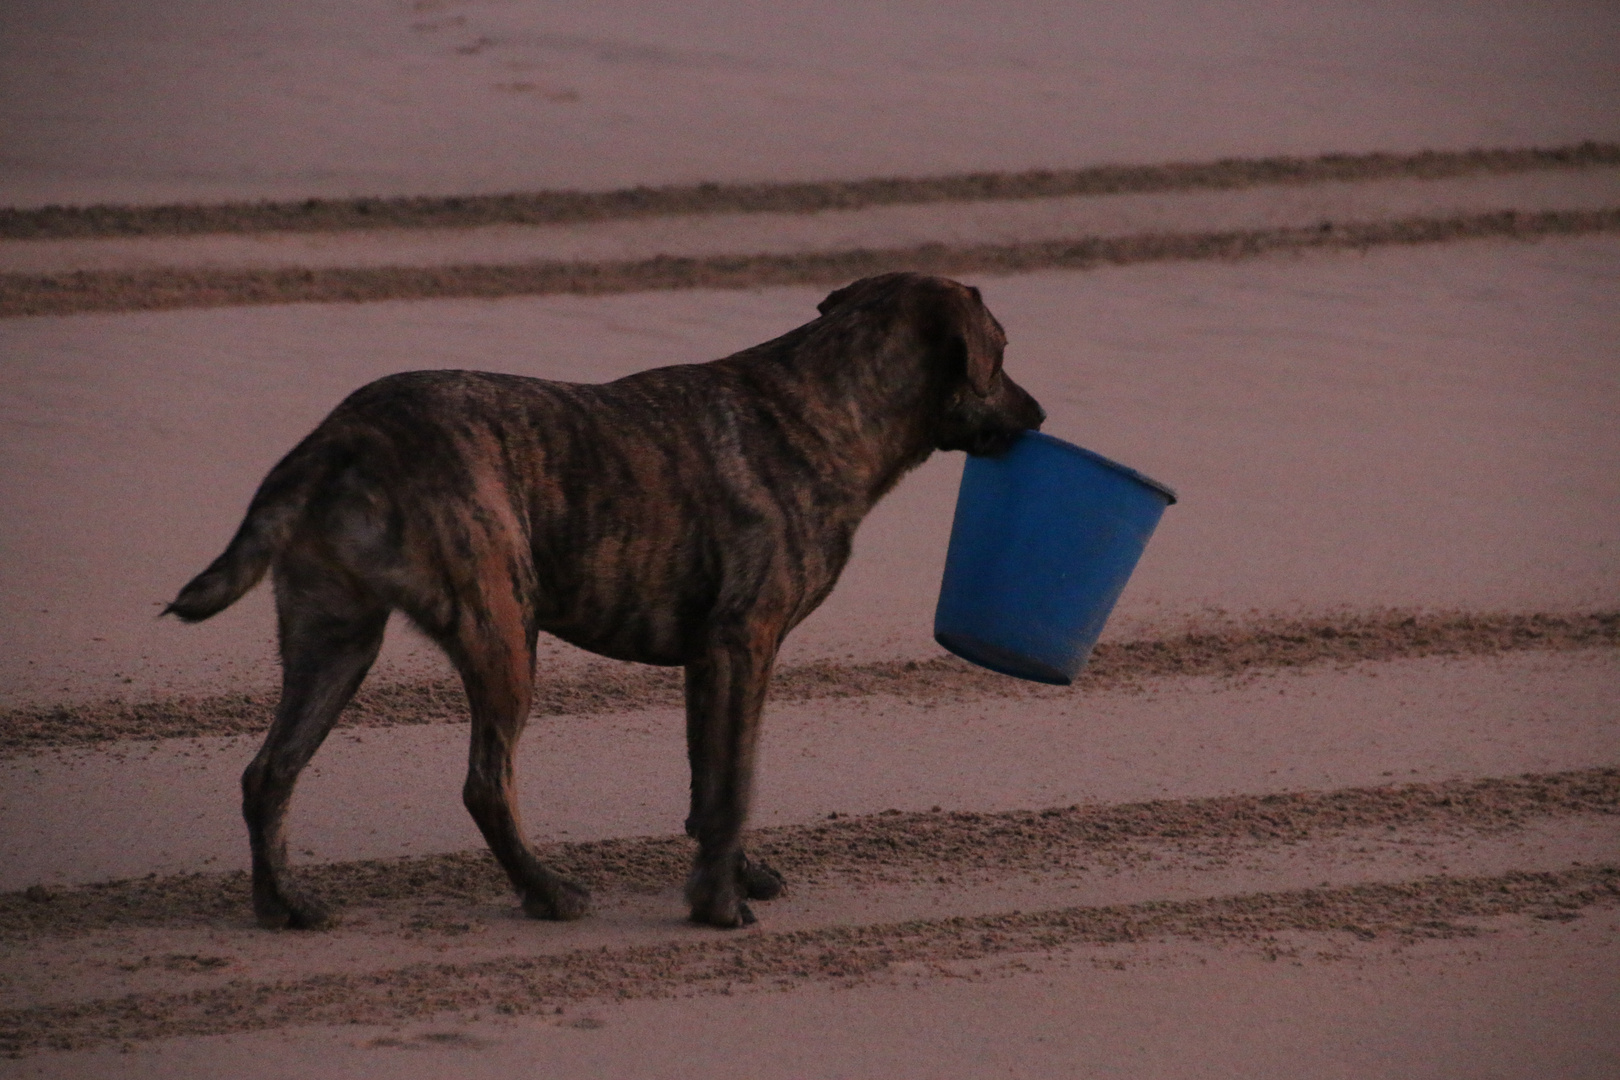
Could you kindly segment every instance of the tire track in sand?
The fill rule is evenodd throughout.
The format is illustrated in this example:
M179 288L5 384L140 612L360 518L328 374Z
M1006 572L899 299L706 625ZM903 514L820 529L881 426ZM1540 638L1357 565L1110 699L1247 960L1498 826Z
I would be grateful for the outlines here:
M1201 676L1235 676L1255 670L1442 656L1472 656L1532 650L1567 650L1620 647L1620 612L1502 614L1376 611L1303 619L1272 619L1200 630L1164 638L1099 644L1074 688L1054 688L1016 681L944 656L932 660L854 664L820 663L780 669L772 683L772 701L782 703L886 694L925 701L1043 697L1125 686L1144 679ZM0 759L60 747L129 739L141 740L258 733L269 725L276 695L240 693L131 703L117 700L72 704L23 706L0 710ZM569 676L538 676L535 689L534 715L579 715L681 705L680 670L601 662ZM382 726L466 721L464 696L458 682L448 679L364 687L340 719L340 726Z
M1473 936L1505 916L1576 919L1584 908L1620 906L1620 866L1594 866L1549 873L1514 872L1484 877L1439 876L1400 883L1255 893L1239 896L995 914L774 933L739 933L694 940L457 963L419 963L382 971L333 972L276 981L233 980L222 986L186 992L156 992L0 1011L0 1052L8 1055L175 1037L192 1037L316 1024L378 1024L476 1008L510 1016L551 1012L579 1002L734 992L734 988L785 989L814 980L849 982L869 978L906 963L933 965L1080 946L1185 938L1207 942L1262 941L1283 931L1411 940Z
M458 298L494 298L566 294L594 296L649 291L839 284L874 274L903 270L942 275L1021 273L1054 269L1078 270L1149 262L1246 259L1277 253L1367 249L1379 246L1429 244L1488 238L1530 239L1620 231L1620 206L1594 210L1502 211L1360 222L1325 222L1311 226L1062 239L975 245L927 244L906 248L693 257L659 256L639 260L375 267L168 268L0 274L0 318L291 303L343 303Z
M806 213L896 205L1230 189L1258 186L1403 179L1443 179L1474 175L1579 169L1620 164L1620 144L1589 141L1551 148L1503 148L1405 153L1324 154L1313 158L1288 157L1232 158L1213 162L1107 166L1089 168L790 183L707 183L684 186L642 187L602 192L552 191L469 196L335 199L211 204L52 206L36 209L0 208L0 239L44 239L292 232L334 232L373 229L462 229L504 224L535 225L726 213Z
M1538 819L1620 816L1620 768L1607 767L1555 773L1362 788L984 813L953 811L882 814L750 831L749 849L800 884L831 876L864 879L991 873L1002 875L1072 869L1104 852L1146 844L1202 845L1225 841L1291 845L1369 829L1491 832L1519 828ZM247 875L190 874L94 884L56 891L39 886L0 895L0 940L24 941L44 935L75 936L117 928L198 926L245 920L250 907ZM484 902L508 897L509 885L486 850L457 853L300 866L297 878L337 909L384 904L424 905ZM649 893L671 888L682 880L696 848L686 836L672 835L537 845L544 861L601 893Z

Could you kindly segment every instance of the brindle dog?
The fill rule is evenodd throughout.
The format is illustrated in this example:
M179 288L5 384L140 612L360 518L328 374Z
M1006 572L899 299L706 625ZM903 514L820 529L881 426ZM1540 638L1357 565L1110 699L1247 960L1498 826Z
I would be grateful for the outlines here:
M330 916L288 881L284 817L295 782L377 657L389 613L400 609L445 650L459 671L471 708L471 748L464 802L532 917L572 920L588 912L588 892L541 863L520 825L515 800L514 751L530 710L537 635L542 631L610 658L684 667L692 801L686 829L700 844L686 891L692 920L725 928L753 922L746 899L771 899L783 886L775 872L746 858L742 846L761 713L775 658L785 635L827 597L849 555L856 527L881 496L936 449L993 455L1045 419L1038 402L1001 372L1005 335L974 289L940 278L894 273L862 280L828 295L817 319L774 340L714 362L649 370L600 386L473 372L417 372L385 377L356 391L267 474L229 547L165 609L190 623L215 615L273 570L283 677L282 699L264 744L242 777L257 919L266 927L321 927Z

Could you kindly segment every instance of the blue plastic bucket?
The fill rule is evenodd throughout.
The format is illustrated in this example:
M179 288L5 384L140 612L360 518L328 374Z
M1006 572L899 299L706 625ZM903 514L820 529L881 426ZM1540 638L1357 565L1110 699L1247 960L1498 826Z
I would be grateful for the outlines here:
M1040 433L1027 432L1001 457L969 457L964 468L935 621L935 638L942 646L973 663L1013 677L1068 686L1080 671L1166 507L1177 500L1171 488L1090 451Z

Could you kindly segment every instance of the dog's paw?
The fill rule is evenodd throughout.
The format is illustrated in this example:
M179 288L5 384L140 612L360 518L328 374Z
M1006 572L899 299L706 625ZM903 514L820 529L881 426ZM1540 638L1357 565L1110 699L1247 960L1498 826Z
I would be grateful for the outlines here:
M256 922L264 929L318 930L330 929L338 924L338 916L321 904L302 896L280 895L272 896L256 896L254 904Z
M584 917L590 913L591 903L590 892L583 887L563 878L553 878L543 887L527 891L522 900L523 910L529 917L554 921L573 921Z
M740 899L734 899L730 902L712 903L705 905L693 905L689 917L691 922L723 929L733 929L755 925L758 921L748 904Z
M752 900L767 901L775 899L782 895L787 887L783 875L768 864L761 861L746 860L742 870L742 879L744 891L747 898Z
M733 863L723 871L717 872L711 868L701 866L694 870L687 883L685 893L690 909L690 919L694 923L728 929L751 925L756 921L744 898L741 869L739 863Z

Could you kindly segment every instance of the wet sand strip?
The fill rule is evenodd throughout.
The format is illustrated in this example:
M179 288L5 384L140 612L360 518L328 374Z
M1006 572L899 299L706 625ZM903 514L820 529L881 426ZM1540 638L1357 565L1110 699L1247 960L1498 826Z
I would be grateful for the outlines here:
M901 270L950 275L1001 274L1154 262L1252 258L1272 253L1341 250L1490 238L1534 238L1620 231L1620 206L1602 209L1525 212L1507 210L1465 215L1347 223L1326 221L1314 226L1175 234L1171 233L957 246L930 244L906 248L693 257L660 256L641 260L390 267L173 268L0 274L0 318L85 313L293 303L348 303L445 298L493 298L540 295L604 295L646 291L838 284L869 275Z
M884 695L926 701L1047 696L1121 687L1149 678L1241 675L1247 671L1442 656L1475 656L1529 650L1561 651L1620 647L1620 612L1511 614L1423 613L1384 611L1299 620L1270 620L1202 630L1166 638L1099 644L1074 688L1056 688L1009 679L945 656L929 660L842 664L827 662L779 669L772 683L772 700L789 702ZM15 707L0 711L0 759L60 747L127 739L142 740L259 733L267 728L275 706L274 693L243 693L134 703L118 701ZM679 708L683 700L680 669L600 662L564 676L539 676L535 689L534 715L588 715L648 708ZM338 721L343 727L465 722L465 698L458 681L449 679L364 687Z
M457 1011L490 1010L507 1016L553 1012L567 1003L795 987L806 983L868 979L901 964L939 964L1080 946L1180 939L1262 943L1273 934L1297 932L1409 941L1471 937L1490 927L1480 921L1519 915L1561 921L1580 917L1583 908L1620 906L1620 866L1593 866L1548 873L1513 872L1485 877L1436 876L1409 882L1257 893L1226 897L994 914L773 933L719 934L705 939L461 963L417 963L389 970L327 973L273 982L238 979L220 987L36 1006L0 1012L0 1053L12 1055L163 1038L191 1037L319 1024L380 1024Z
M1110 166L1075 169L791 183L709 183L685 186L640 187L606 192L557 191L440 197L370 198L145 206L109 205L0 210L0 239L47 239L275 232L322 232L367 229L467 228L501 224L555 224L718 213L808 213L892 205L1245 188L1254 186L1408 178L1427 179L1620 165L1620 144L1588 141L1559 147L1225 159L1216 162Z
M1363 788L982 813L957 811L881 814L750 831L748 849L802 887L832 877L860 882L934 880L941 875L1077 872L1100 861L1127 859L1132 848L1155 845L1197 848L1225 844L1293 844L1368 830L1504 832L1547 818L1620 815L1620 767ZM0 895L0 940L77 936L111 929L244 924L251 909L246 873L158 876L55 890L40 886ZM511 894L506 880L486 850L307 866L297 869L298 880L335 909L499 902ZM683 834L538 845L547 863L599 893L655 893L682 882L696 848Z

